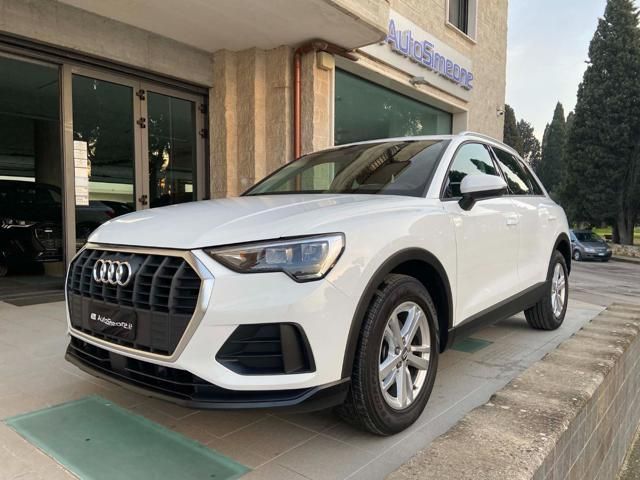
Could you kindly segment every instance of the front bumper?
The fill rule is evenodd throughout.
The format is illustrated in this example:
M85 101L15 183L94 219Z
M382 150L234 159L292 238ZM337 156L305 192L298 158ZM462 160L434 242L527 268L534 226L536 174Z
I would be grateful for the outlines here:
M298 412L318 410L338 405L344 402L349 386L349 379L344 379L325 385L300 389L248 391L234 391L219 387L183 370L158 366L149 362L138 361L93 345L76 338L72 337L65 355L66 360L88 373L144 395L172 402L186 407L204 409L235 409L280 408Z
M606 260L610 259L612 255L612 251L610 250L606 252L597 252L593 253L584 251L581 251L581 252L583 259L595 260L597 259L602 260Z
M296 283L283 273L243 274L233 272L218 264L201 251L188 252L200 275L206 274L195 315L172 355L161 355L117 344L73 328L69 320L69 332L73 341L80 341L114 355L120 363L138 362L154 369L181 372L209 385L209 395L205 400L177 395L172 382L160 388L150 386L136 377L135 382L118 370L101 368L101 363L90 363L87 355L81 358L72 351L67 352L68 360L95 375L106 377L156 396L166 396L174 402L210 408L255 408L261 406L290 406L305 403L320 395L335 397L335 393L327 394L326 389L346 383L342 376L342 364L351 322L356 306L356 301L343 293L326 279L316 282ZM290 323L298 325L304 333L314 360L313 368L302 373L272 374L249 374L231 368L216 356L240 325L279 324ZM176 252L164 251L168 256ZM136 250L124 247L124 251Z

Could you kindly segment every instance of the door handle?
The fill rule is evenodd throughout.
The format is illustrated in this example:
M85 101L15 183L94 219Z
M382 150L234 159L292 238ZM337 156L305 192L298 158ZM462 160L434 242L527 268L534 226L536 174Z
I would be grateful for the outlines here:
M549 222L556 221L557 219L557 217L553 215L550 215L547 217Z
M519 222L519 216L517 215L508 215L506 218L506 222L507 226L514 226L518 224Z

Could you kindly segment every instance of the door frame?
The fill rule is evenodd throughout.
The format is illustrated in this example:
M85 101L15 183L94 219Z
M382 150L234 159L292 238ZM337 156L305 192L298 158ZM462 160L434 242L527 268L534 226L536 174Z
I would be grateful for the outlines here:
M204 95L193 94L142 79L75 64L62 64L60 68L61 74L61 109L63 157L64 213L63 217L65 256L65 262L67 266L76 254L76 223L75 176L73 126L73 74L130 87L133 111L134 151L134 199L136 211L150 208L141 201L142 194L149 200L149 191L148 136L136 122L142 118L147 119L147 104L136 95L139 90L150 91L194 102L195 107L196 163L195 176L196 200L206 199L205 162L206 137L201 134L205 129L205 114L200 109L200 105L206 105Z
M141 143L142 147L141 156L142 160L142 175L144 179L149 179L148 120L148 93L151 92L167 96L192 102L194 104L195 126L196 163L194 173L196 177L194 182L195 194L195 201L202 200L206 197L205 192L205 136L201 134L205 131L204 122L204 113L200 110L200 106L204 104L204 97L194 94L187 93L146 81L140 81L140 89L145 92L145 101L141 102L141 113L140 117L147 119L147 128L145 134ZM143 193L150 199L148 184L145 180L144 185Z

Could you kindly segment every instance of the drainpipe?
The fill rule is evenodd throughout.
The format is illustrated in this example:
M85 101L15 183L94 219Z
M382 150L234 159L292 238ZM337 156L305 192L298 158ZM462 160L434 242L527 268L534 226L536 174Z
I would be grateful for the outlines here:
M325 41L315 40L297 48L294 53L294 122L293 126L294 134L294 158L298 159L301 155L301 63L302 55L312 52L324 51L335 55L339 55L353 61L357 61L358 57L343 48Z

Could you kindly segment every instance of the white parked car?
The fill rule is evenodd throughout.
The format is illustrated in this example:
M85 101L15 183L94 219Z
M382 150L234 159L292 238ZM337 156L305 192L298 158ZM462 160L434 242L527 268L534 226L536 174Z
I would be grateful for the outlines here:
M148 394L188 406L211 408L293 407L311 409L337 405L343 418L383 436L404 430L422 414L434 384L439 354L455 341L477 327L524 311L532 328L550 330L561 326L567 307L571 246L564 211L550 199L536 177L512 149L495 140L471 132L457 135L385 139L337 147L304 156L273 173L240 197L198 202L136 212L111 220L95 231L71 264L66 282L70 340L67 359L86 371Z

